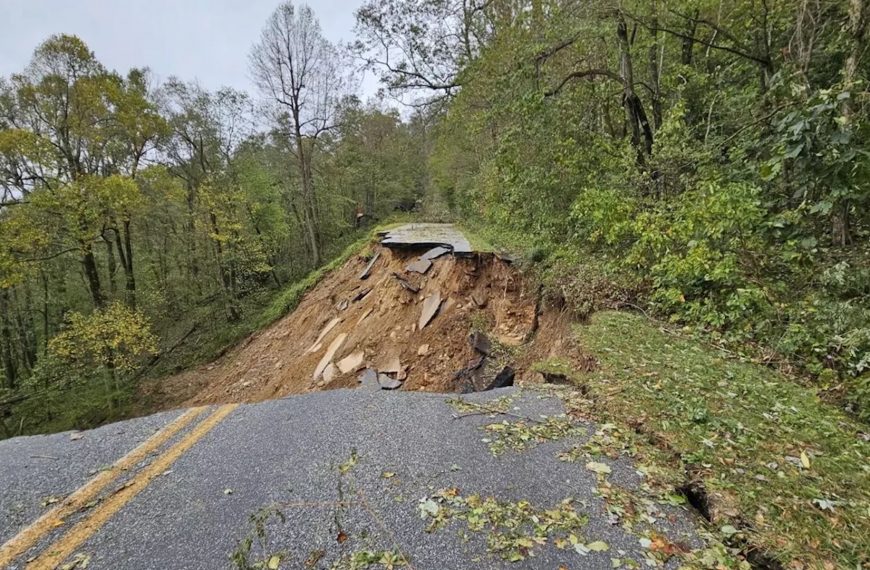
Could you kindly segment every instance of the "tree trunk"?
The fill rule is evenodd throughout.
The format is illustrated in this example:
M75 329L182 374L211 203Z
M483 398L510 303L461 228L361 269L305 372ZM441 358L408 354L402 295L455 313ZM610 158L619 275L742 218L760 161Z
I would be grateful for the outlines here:
M314 188L309 158L304 146L304 142L301 132L298 127L298 118L296 118L296 128L294 133L301 184L301 189L303 201L303 218L307 240L309 245L313 266L319 266L321 262L321 255L317 223L316 206L314 198Z
M699 10L695 9L692 17L689 21L689 26L684 38L682 38L681 53L681 62L683 65L690 66L693 62L694 37L697 29L697 21L699 14Z
M106 236L106 231L104 230L101 235L106 247L107 259L107 266L110 294L113 298L116 293L116 283L115 276L117 269L117 265L114 253L113 245L111 239Z
M849 54L844 64L843 71L843 89L853 94L858 73L859 60L866 46L865 38L868 21L867 9L864 0L849 0L849 20L847 28L851 44ZM832 210L832 241L835 246L845 247L852 242L850 223L850 202L845 198L840 198ZM844 121L843 129L850 129L853 121L853 95L844 99L841 104L841 110Z
M218 264L219 276L225 302L226 315L229 322L233 322L239 320L240 314L236 302L232 280L232 275L225 265L223 258L223 247L219 239L214 239L215 246ZM217 222L217 218L214 213L210 213L209 215L214 235L219 237L220 231Z
M82 253L81 261L93 303L95 309L103 308L104 302L104 298L101 290L100 279L96 262L90 243L80 242L80 246Z
M13 351L13 342L11 328L10 324L11 312L9 304L9 290L4 288L0 292L0 363L3 366L5 379L5 387L11 390L15 389L17 385L17 368Z
M617 34L620 53L620 75L623 85L623 105L625 109L626 117L630 130L632 143L637 150L639 164L645 164L645 158L651 154L653 143L653 134L641 101L634 89L633 65L631 55L631 48L628 36L628 29L623 15L620 11L617 15Z
M122 259L124 262L125 282L126 298L128 306L135 309L136 305L136 286L134 270L133 255L131 239L131 223L128 217L123 223L123 229L124 239L123 246L124 255Z
M651 22L650 27L652 38L648 53L648 59L651 88L652 103L651 107L652 111L655 130L658 131L662 124L662 110L660 80L659 55L659 51L660 47L658 39L658 32L657 1L653 0L651 4L652 8Z

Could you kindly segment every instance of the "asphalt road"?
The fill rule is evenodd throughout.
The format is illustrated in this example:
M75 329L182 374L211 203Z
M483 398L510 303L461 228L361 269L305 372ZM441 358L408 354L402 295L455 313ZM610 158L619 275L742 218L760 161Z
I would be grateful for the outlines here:
M264 568L348 568L364 559L367 552L389 551L413 569L522 568L612 568L612 558L644 560L645 547L640 526L627 531L608 514L604 500L596 493L597 475L580 464L560 461L556 455L579 441L575 436L493 456L481 426L523 416L536 419L564 413L560 400L537 392L511 388L463 397L470 401L485 402L511 395L510 417L460 412L445 401L457 396L361 389L321 392L251 405L215 407L192 412L172 412L115 424L76 435L65 433L0 441L0 543L0 567L38 569L69 565L76 561L90 569L198 569L247 567L230 556ZM584 544L605 543L607 551L580 553L574 548L556 548L553 539L522 552L527 558L512 564L493 551L491 529L473 530L458 516L447 517L442 527L427 533L431 517L421 515L421 501L444 489L465 496L493 497L506 504L526 500L537 509L550 509L573 497L573 509L589 518L579 534ZM682 508L660 505L648 528L684 544L696 544L694 515ZM627 459L603 460L613 470L609 480L632 489L643 479ZM110 468L130 452L128 469ZM261 541L253 517L263 519ZM248 535L254 537L250 550L243 541Z

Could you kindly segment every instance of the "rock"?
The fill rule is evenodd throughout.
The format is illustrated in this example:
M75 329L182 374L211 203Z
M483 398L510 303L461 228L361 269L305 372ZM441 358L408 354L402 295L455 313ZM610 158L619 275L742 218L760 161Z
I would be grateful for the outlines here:
M450 252L450 249L443 247L439 246L432 249L427 252L421 256L421 259L428 260L433 260L445 254Z
M338 311L343 311L347 309L349 305L349 301L345 299L339 302L336 307Z
M407 378L407 375L408 367L406 366L401 369L401 371L397 374L396 378L399 380L404 382Z
M379 367L379 372L383 373L392 374L398 374L402 368L399 356L393 356L386 361L383 365Z
M471 294L472 301L480 308L484 308L487 304L487 300L486 296L482 293L475 292Z
M342 319L338 317L336 317L329 322L321 331L321 332L312 346L308 351L309 353L316 352L319 348L320 344L328 333L340 323Z
M472 348L481 354L487 355L491 355L491 343L488 337L483 333L479 331L475 331L470 336L470 340Z
M417 355L420 356L427 356L429 352L430 346L427 344L423 344L418 348Z
M346 357L338 362L338 368L342 374L347 374L358 370L363 364L365 356L364 351L358 351Z
M509 366L505 366L496 376L483 390L490 390L514 385L515 372L513 368Z
M421 258L406 266L406 272L415 272L420 274L424 274L432 267L432 262L426 259Z
M342 333L331 343L315 370L311 380L314 381L320 376L331 362L335 354L341 347L347 337L347 333Z
M365 388L372 388L376 389L380 388L378 381L378 374L376 370L369 368L362 372L358 378L358 382Z
M406 279L397 273L393 272L393 276L397 279L402 287L407 290L413 293L418 293L420 288L411 283Z
M364 280L368 278L374 265L380 257L380 251L375 253L375 254L371 259L360 276L359 275L359 279Z
M473 360L465 367L458 371L454 375L454 381L456 382L457 388L461 393L469 393L477 391L476 387L478 378L483 370L483 366L486 360L486 355L481 355Z
M323 382L326 384L330 383L338 374L338 369L334 363L330 362L326 367L322 373L323 377Z
M359 325L373 312L373 308L368 308L359 319L356 324Z
M402 386L402 382L389 376L382 373L378 374L377 381L381 388L385 390L394 390L399 388Z
M439 292L435 292L424 299L421 315L418 324L418 328L421 329L428 325L438 312L442 303L442 299Z
M372 290L373 289L369 287L363 289L352 298L352 302L357 302L361 300L369 294Z

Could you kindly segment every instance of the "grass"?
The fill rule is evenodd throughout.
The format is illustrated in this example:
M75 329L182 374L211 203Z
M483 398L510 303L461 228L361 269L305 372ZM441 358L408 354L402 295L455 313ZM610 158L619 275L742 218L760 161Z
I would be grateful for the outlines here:
M740 540L789 568L858 568L870 562L870 446L862 425L821 400L807 389L765 367L733 360L716 350L678 336L644 318L629 313L608 311L595 314L587 324L577 326L576 332L584 349L600 359L600 369L577 376L595 402L596 413L615 423L629 424L672 453L667 455L705 486L712 523L733 541Z

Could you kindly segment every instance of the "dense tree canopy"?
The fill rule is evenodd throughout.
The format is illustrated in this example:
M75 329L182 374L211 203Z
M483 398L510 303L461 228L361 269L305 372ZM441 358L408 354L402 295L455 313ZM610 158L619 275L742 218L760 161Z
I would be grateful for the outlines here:
M0 418L7 435L52 426L88 425L121 414L135 378L164 351L173 349L194 328L207 338L225 338L220 329L242 330L270 293L303 276L354 237L361 226L415 200L423 190L423 134L418 125L402 121L396 112L360 103L347 88L347 71L339 65L339 50L321 37L312 10L286 3L277 9L252 52L252 71L267 98L262 105L246 93L227 88L212 91L175 77L157 85L147 70L135 69L123 75L105 68L81 39L66 35L52 36L36 48L32 60L21 73L0 80L0 329ZM303 71L289 92L269 90L270 78ZM293 52L272 53L268 41L293 37ZM76 398L80 405L63 406L64 398Z

